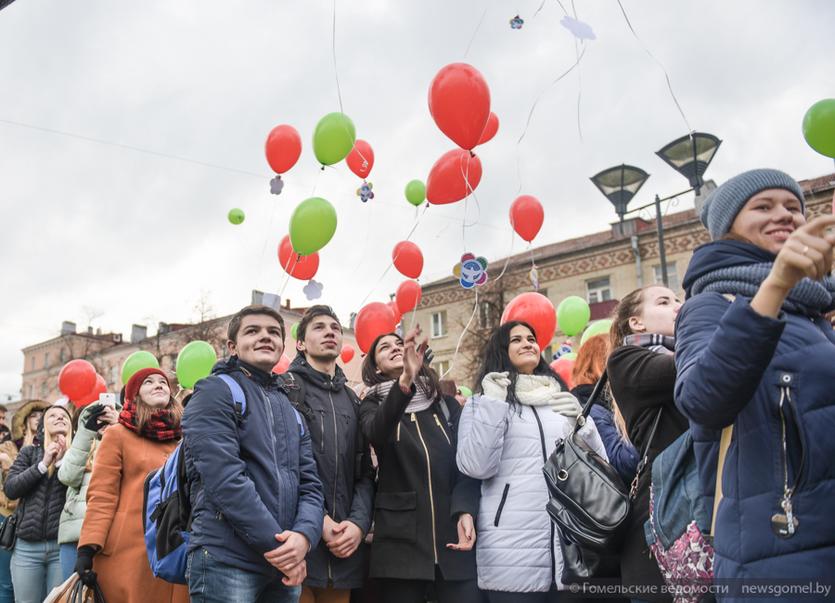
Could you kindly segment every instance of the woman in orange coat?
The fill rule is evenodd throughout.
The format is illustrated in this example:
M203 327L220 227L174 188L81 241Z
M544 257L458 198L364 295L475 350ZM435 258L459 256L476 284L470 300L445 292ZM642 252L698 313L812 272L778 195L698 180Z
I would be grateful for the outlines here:
M87 494L87 509L80 535L76 571L85 583L97 580L107 601L126 603L152 602L159 603L185 603L189 600L187 587L166 582L153 576L147 558L142 520L144 481L149 472L161 466L176 446L181 436L182 406L172 397L167 376L159 368L139 370L128 382L125 389L125 402L117 424L107 428L99 446Z

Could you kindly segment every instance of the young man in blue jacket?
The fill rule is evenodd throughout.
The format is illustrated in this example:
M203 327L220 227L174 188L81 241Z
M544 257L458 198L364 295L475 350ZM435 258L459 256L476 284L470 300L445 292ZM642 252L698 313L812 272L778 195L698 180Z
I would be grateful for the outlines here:
M309 432L271 371L283 353L285 331L283 319L274 309L264 306L245 306L229 322L227 347L232 357L215 365L211 376L198 382L183 418L185 450L193 517L187 575L192 603L247 601L262 603L297 602L306 572L305 555L320 542L324 512L322 487L316 469ZM220 377L224 373L240 385L246 400L245 413L235 406L231 387Z

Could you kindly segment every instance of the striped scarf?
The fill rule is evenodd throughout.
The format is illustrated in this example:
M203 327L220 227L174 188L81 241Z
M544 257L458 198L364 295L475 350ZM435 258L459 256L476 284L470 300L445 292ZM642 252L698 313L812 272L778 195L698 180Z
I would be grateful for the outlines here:
M657 353L661 353L671 355L675 353L675 338L657 333L644 333L640 334L632 334L625 337L623 345L632 345L647 348Z
M143 425L140 431L137 425L137 408L135 400L126 400L124 406L119 415L118 422L141 437L157 441L179 440L182 436L182 428L180 423L175 423L171 411L166 409L159 409L153 412L149 420Z

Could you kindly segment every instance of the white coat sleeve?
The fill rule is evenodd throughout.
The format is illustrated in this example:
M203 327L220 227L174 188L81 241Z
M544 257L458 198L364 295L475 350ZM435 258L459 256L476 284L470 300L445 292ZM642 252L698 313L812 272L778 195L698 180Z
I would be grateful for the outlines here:
M477 479L488 479L496 475L499 469L508 421L509 406L507 402L497 400L481 395L476 395L463 406L458 429L457 465L460 471L467 476Z

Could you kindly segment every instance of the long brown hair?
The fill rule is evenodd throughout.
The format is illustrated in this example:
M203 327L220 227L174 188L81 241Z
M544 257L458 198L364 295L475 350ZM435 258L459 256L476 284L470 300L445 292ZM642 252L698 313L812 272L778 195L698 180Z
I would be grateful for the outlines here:
M134 402L136 406L136 423L137 433L142 433L143 428L155 412L162 410L169 411L172 421L172 427L176 429L180 425L184 411L183 405L172 396L170 397L169 402L163 409L151 407L142 400L141 396L137 393Z
M575 386L594 384L598 381L606 366L609 352L609 340L605 334L600 334L590 338L580 347L572 372L572 379Z

